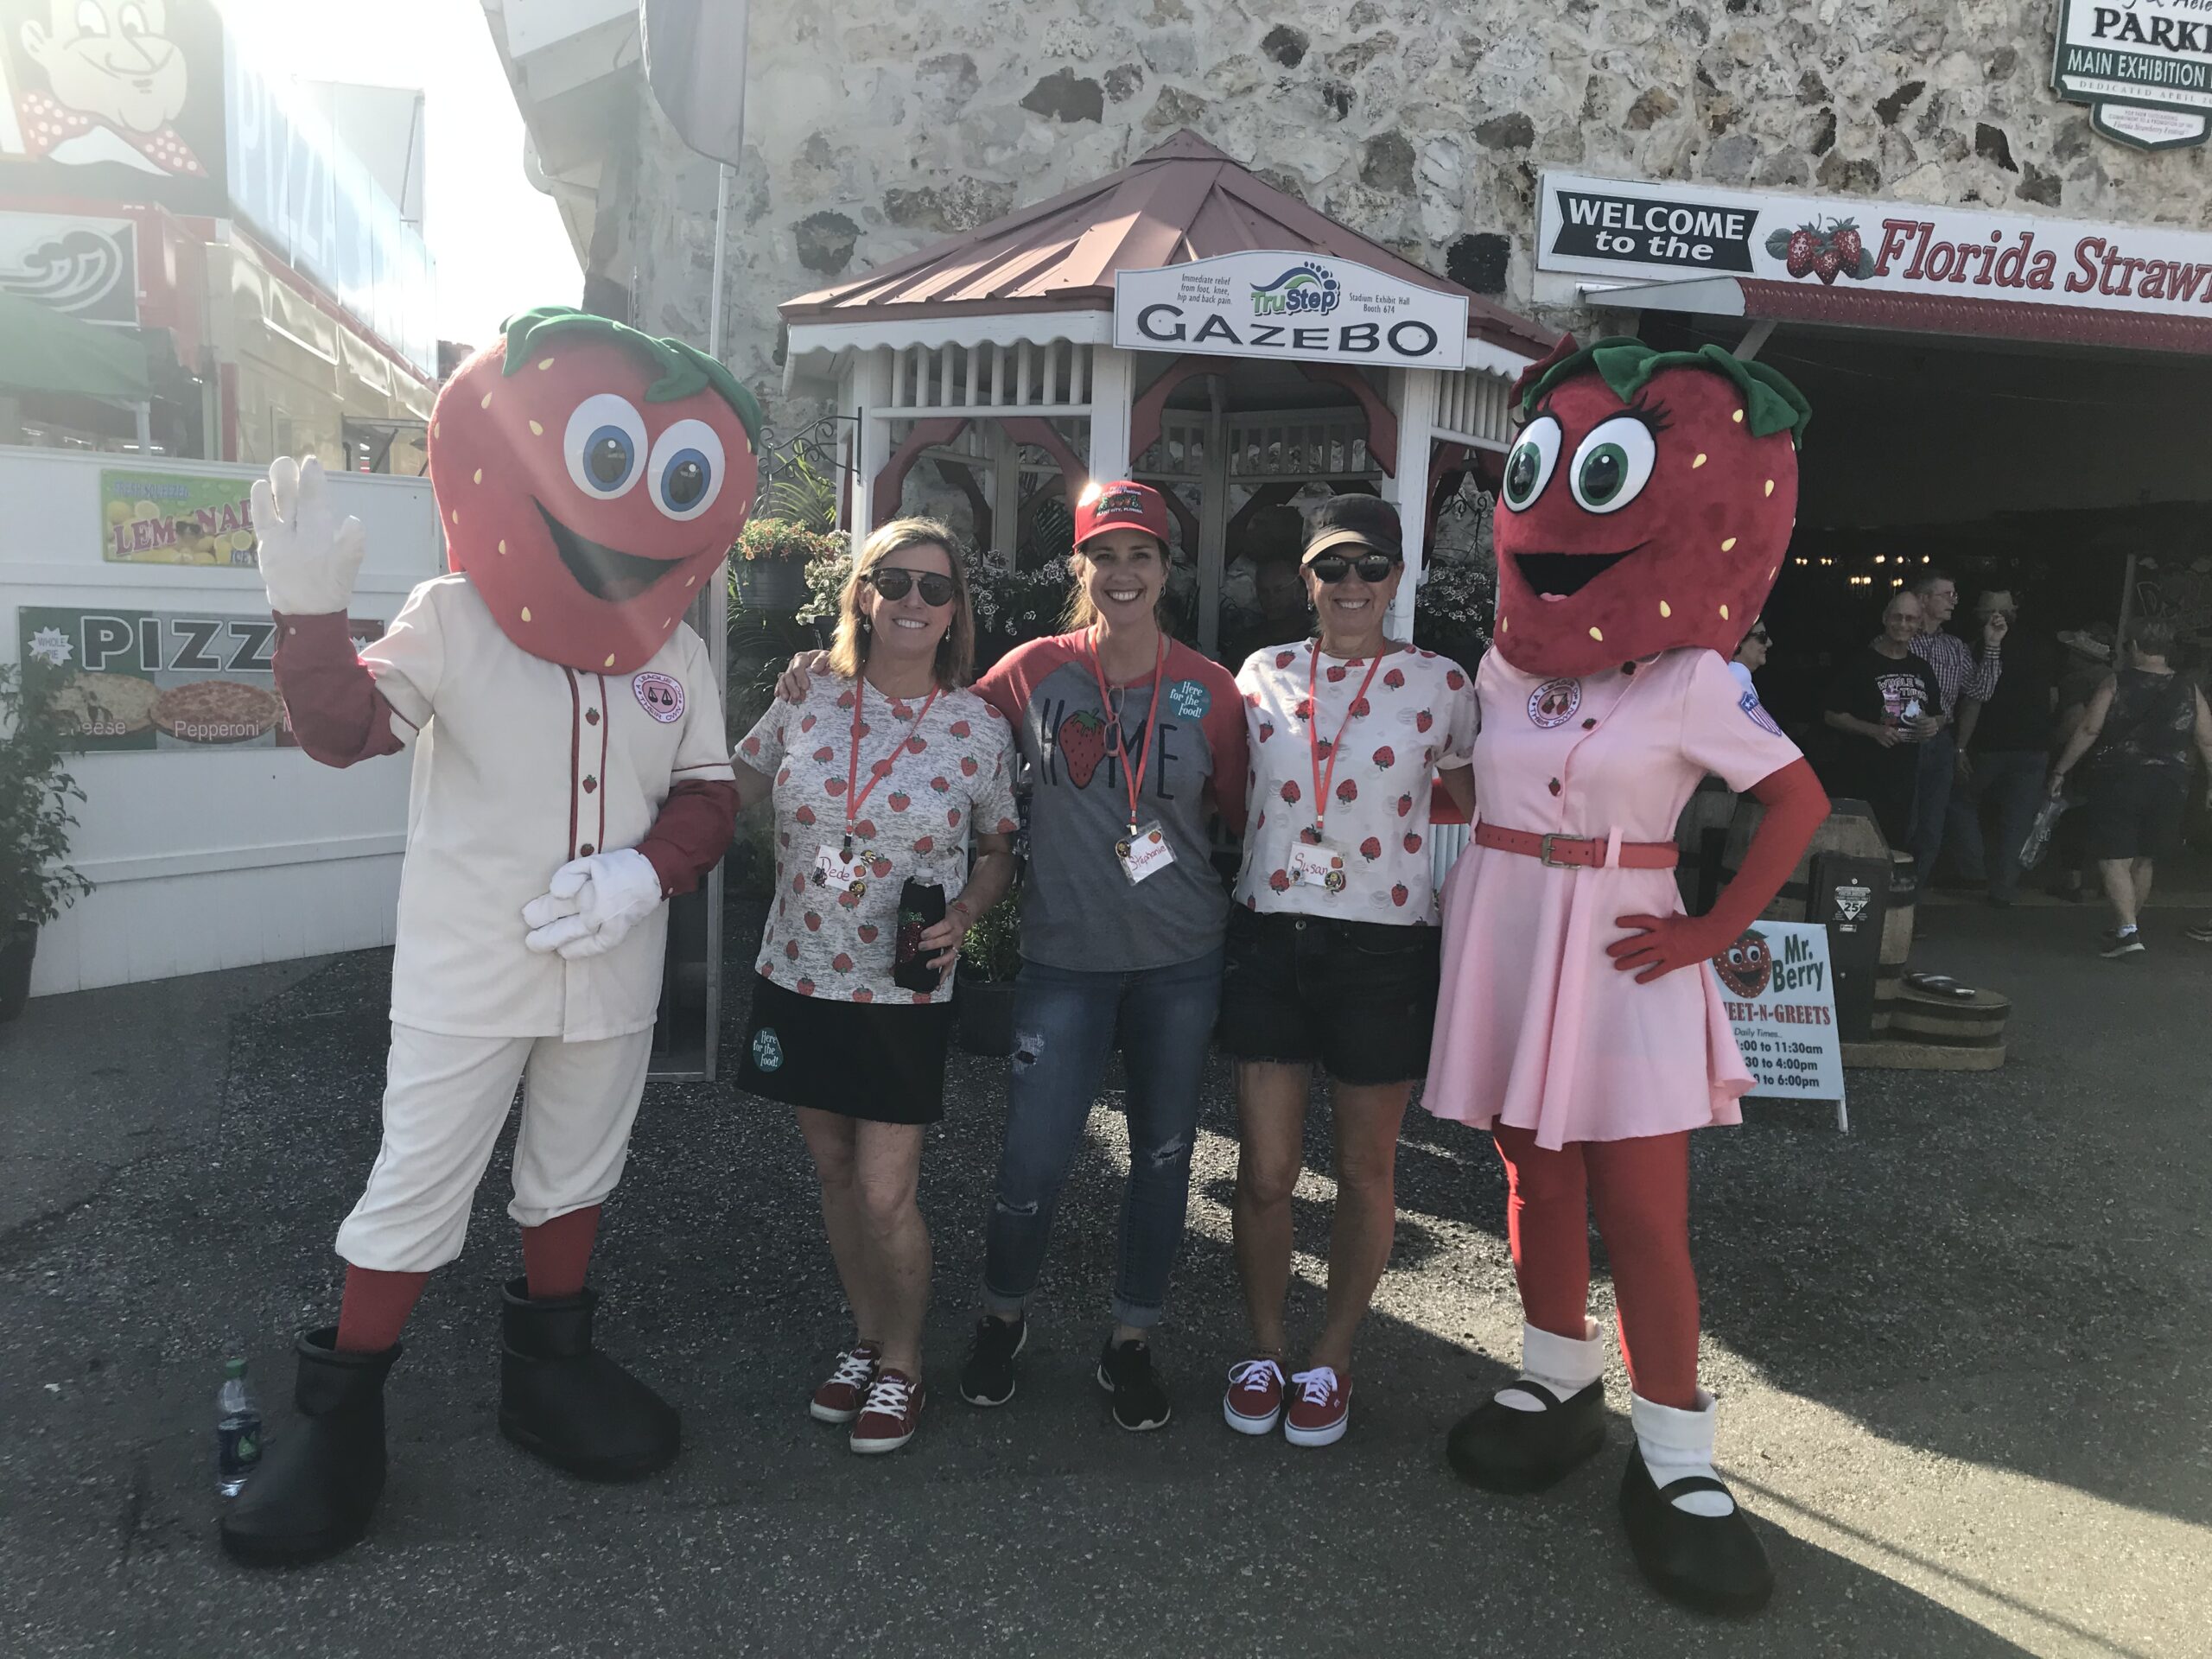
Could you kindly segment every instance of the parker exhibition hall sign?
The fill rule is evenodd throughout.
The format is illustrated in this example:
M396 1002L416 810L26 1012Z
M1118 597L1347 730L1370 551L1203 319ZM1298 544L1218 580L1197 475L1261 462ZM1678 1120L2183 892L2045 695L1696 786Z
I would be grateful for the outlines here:
M2052 83L2062 99L2090 105L2094 130L2123 143L2151 150L2204 144L2212 128L2212 0L2059 0Z
M2030 305L2052 305L2190 319L2212 319L2212 234L2141 226L2109 226L1925 205L1711 189L1700 186L1625 182L1549 171L1543 175L1538 229L1538 270L1609 278L1623 287L1719 277Z
M1468 317L1467 301L1350 261L1300 251L1244 251L1154 270L1122 270L1116 276L1115 344L1123 349L1459 370L1465 367Z

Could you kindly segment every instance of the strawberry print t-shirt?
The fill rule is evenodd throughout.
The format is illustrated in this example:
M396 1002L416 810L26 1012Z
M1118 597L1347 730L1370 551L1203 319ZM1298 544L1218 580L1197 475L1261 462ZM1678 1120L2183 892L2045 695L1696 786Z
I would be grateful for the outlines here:
M893 700L869 688L863 701L857 775L864 798L853 823L854 853L867 859L867 874L860 894L815 881L817 854L823 846L842 851L856 682L825 673L812 676L807 697L797 705L777 701L737 747L735 760L772 780L777 836L775 901L764 931L757 971L796 993L848 1001L944 1002L953 994L950 971L932 995L898 988L893 978L898 899L906 880L938 884L950 902L967 883L971 834L1013 834L1017 826L1011 789L1012 734L1007 721L973 690L944 691L923 716L921 701Z
M1252 785L1243 858L1235 897L1249 910L1328 916L1369 922L1433 925L1439 918L1431 873L1429 804L1432 771L1468 766L1479 719L1471 677L1454 662L1424 649L1403 648L1375 660L1333 658L1310 640L1254 652L1236 677L1248 729ZM1315 748L1330 797L1323 825L1327 845L1346 856L1342 890L1299 882L1294 872L1294 849L1314 829ZM1307 704L1309 680L1319 709Z

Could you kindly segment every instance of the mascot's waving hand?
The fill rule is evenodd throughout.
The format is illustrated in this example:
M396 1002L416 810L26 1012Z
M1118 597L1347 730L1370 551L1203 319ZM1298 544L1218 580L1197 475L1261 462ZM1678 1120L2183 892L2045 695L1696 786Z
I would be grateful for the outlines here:
M1519 438L1508 455L1495 526L1499 594L1494 644L1476 679L1483 724L1472 753L1479 825L1444 895L1443 982L1425 1103L1431 1112L1491 1129L1509 1176L1509 1240L1525 1311L1522 1377L1454 1427L1448 1455L1464 1478L1497 1491L1547 1487L1602 1446L1606 1342L1588 1316L1588 1217L1593 1210L1611 1262L1636 1436L1621 1493L1622 1514L1640 1567L1669 1596L1715 1611L1763 1605L1773 1580L1761 1543L1712 1469L1715 1402L1697 1386L1698 1304L1688 1238L1688 1131L1740 1120L1736 1101L1751 1085L1706 961L1729 949L1780 887L1827 810L1826 798L1799 753L1725 666L1772 587L1792 528L1805 401L1780 375L1718 349L1668 353L1621 340L1577 351L1571 339L1523 378ZM1768 810L1740 872L1705 917L1682 915L1671 872L1679 810L1708 772L1764 801Z
M668 896L691 889L728 845L736 803L719 696L707 648L681 616L720 569L754 496L759 407L721 365L691 348L579 311L546 308L517 318L446 385L431 417L430 473L452 573L416 588L385 636L356 658L345 614L364 549L360 525L333 512L319 462L279 460L253 493L264 582L281 630L276 673L302 748L339 767L417 745L400 894L382 1147L362 1197L336 1239L348 1270L339 1323L298 1338L297 1421L222 1522L226 1548L249 1563L296 1564L343 1549L364 1531L385 1478L383 1384L427 1274L460 1255L473 1198L520 1083L524 1096L509 1212L521 1227L524 1272L504 1293L500 1429L544 1460L591 1479L636 1478L668 1463L680 1443L677 1412L593 1345L594 1294L584 1280L601 1205L620 1179L648 1066L663 971Z

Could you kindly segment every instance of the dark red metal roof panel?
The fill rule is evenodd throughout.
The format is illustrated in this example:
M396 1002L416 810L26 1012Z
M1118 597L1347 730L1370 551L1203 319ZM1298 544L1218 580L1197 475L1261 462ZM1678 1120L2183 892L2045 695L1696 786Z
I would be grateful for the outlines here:
M2212 354L2212 318L2187 318L2079 306L2004 302L1974 297L1885 292L1739 278L1746 316L1916 332L2111 346L2128 349Z

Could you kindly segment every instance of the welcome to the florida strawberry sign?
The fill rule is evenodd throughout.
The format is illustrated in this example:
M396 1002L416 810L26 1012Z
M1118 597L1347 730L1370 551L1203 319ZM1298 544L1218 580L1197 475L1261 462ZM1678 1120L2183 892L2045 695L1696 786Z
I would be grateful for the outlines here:
M1682 283L1721 276L1852 289L2212 319L2212 235L2149 226L2103 225L1898 202L1709 189L1696 186L1623 181L1549 171L1543 175L1538 230L1538 272L1611 279L1605 286ZM1644 293L1634 303L1661 302Z

